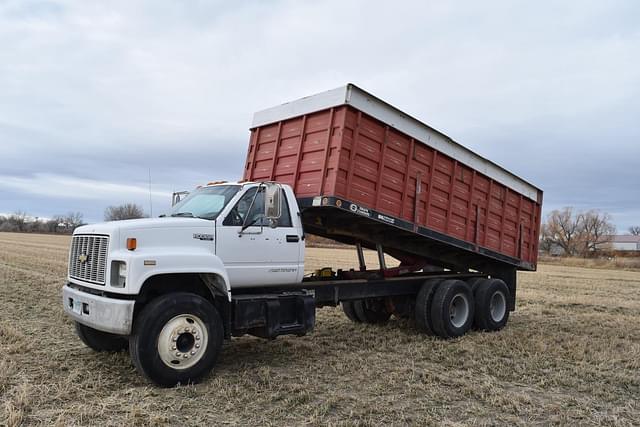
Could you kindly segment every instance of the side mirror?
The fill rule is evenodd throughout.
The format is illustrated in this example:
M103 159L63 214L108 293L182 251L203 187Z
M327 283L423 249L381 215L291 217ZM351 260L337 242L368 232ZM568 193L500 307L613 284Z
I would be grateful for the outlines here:
M171 205L172 207L174 206L186 197L189 193L188 191L181 191L177 192L174 192L172 195L172 201Z
M282 195L281 186L276 183L264 183L265 195L264 199L265 203L265 217L272 222L277 222L276 220L280 218L281 214L281 199Z

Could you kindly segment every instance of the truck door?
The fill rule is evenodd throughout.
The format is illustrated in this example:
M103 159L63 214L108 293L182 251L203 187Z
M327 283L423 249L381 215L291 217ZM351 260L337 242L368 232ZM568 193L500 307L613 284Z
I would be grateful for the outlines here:
M225 264L231 285L235 287L241 287L297 283L300 264L299 260L301 240L297 230L293 225L286 198L282 195L282 214L275 227L271 227L265 217L264 206L264 192L260 190L256 196L257 187L248 189L222 221L216 232L216 253ZM242 223L249 226L242 230Z

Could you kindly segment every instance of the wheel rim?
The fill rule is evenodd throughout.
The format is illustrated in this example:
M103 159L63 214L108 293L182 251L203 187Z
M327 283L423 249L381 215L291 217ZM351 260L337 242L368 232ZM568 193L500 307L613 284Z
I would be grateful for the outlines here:
M500 291L496 291L491 297L490 304L490 313L491 317L494 322L499 322L503 319L506 312L506 298L504 294Z
M208 341L208 332L205 324L199 317L188 314L183 314L174 317L165 324L160 333L158 339L157 347L160 358L166 365L173 369L181 370L189 368L193 366L201 360L205 353Z
M463 326L467 322L469 315L469 303L468 299L466 295L460 293L455 295L452 299L449 308L449 314L451 323L454 327L459 328Z

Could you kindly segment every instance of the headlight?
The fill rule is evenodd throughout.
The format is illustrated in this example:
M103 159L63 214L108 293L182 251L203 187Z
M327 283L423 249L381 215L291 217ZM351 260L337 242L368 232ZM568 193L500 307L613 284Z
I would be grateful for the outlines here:
M121 288L125 287L126 283L127 271L127 267L126 262L122 261L112 261L111 268L111 287L117 287Z
M120 262L119 265L119 276L123 278L126 278L127 272L127 266L125 262Z

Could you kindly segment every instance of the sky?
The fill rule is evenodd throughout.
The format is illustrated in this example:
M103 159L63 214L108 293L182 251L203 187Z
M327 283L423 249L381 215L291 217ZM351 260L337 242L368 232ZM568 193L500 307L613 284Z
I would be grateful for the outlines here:
M102 221L105 207L132 201L142 206L155 216L168 210L172 191L189 189L212 180L241 178L252 116L256 111L353 82L544 190L544 213L565 206L610 212L620 232L640 222L640 1L427 1L405 2L373 1L113 1L109 2L0 0L0 212L25 211L40 218L79 210L87 222Z

